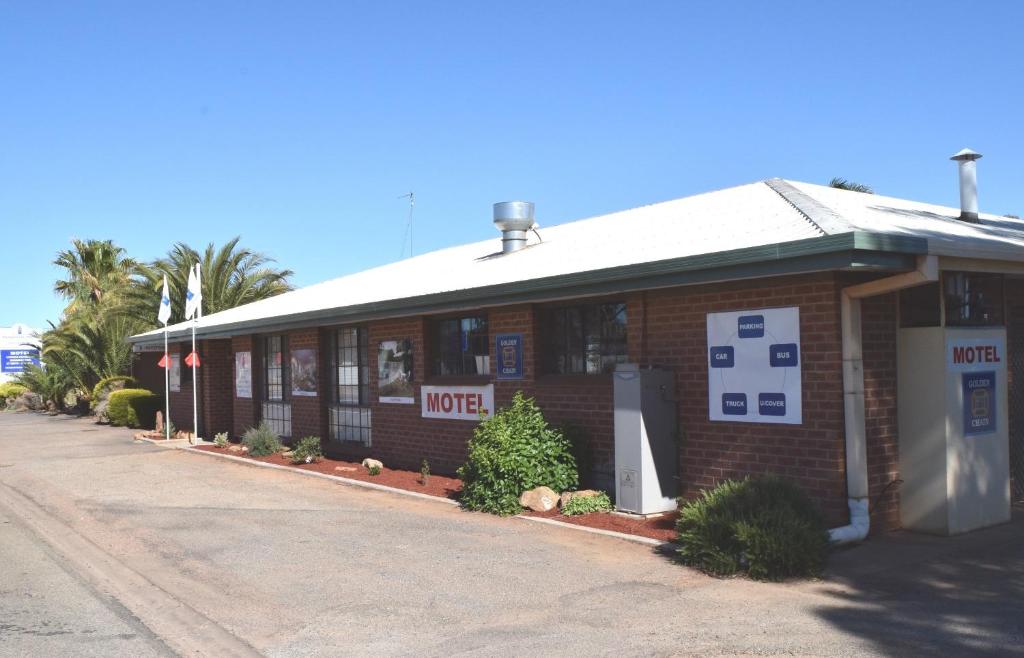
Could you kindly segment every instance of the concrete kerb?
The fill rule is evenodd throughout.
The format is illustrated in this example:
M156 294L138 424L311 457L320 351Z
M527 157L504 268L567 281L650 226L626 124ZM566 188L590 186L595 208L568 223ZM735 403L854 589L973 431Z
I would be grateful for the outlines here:
M441 497L339 476L258 461L252 459L197 449L193 446L185 444L180 446L172 446L189 452L232 461L251 466L266 468L333 481L345 485L375 490L455 506L460 504L456 501ZM549 518L515 515L517 519L551 525L571 530L584 532L632 542L652 547L664 552L676 549L676 544L651 538L564 522ZM156 444L166 444L166 441L149 441Z

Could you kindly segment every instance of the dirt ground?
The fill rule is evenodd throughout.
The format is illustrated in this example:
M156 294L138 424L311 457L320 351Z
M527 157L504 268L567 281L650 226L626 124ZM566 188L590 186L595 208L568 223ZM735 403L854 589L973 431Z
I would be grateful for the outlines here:
M0 414L0 530L7 530L0 548L0 654L7 655L417 655L732 655L755 654L836 655L1010 655L1024 647L1024 520L950 540L898 533L834 555L826 580L776 585L708 578L641 545L540 524L465 512L454 507L221 460L163 446L132 442L129 431L99 426L85 420L29 414Z

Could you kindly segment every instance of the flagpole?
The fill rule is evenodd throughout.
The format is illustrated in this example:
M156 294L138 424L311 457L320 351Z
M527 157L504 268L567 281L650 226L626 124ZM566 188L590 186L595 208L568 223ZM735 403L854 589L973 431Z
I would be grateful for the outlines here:
M169 401L169 368L170 370L168 343L168 328L165 323L165 333L164 331L165 345L164 358L167 362L164 368L165 372L165 438L170 441L170 436L169 432L170 426Z

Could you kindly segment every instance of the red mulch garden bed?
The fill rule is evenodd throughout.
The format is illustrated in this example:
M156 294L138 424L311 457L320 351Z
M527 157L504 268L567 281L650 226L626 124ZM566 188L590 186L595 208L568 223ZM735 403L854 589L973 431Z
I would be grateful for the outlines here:
M279 453L264 457L252 457L245 453L231 451L213 446L203 445L194 449L222 453L253 460L343 477L456 500L463 486L460 479L431 474L427 486L422 484L420 472L383 468L379 475L373 476L359 463L327 458L311 464L293 464ZM524 510L523 515L547 518L568 523L651 538L663 541L674 541L676 537L675 524L679 514L672 513L650 519L634 518L608 513L595 513L565 517L556 509L542 513Z

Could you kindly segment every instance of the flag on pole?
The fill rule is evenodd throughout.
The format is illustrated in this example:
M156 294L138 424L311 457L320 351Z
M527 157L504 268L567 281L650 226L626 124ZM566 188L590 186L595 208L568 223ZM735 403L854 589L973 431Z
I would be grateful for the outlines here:
M170 360L168 354L165 353L162 357L158 362L158 366L162 368L170 368Z
M187 355L184 361L190 367L196 368L200 367L200 360L197 351L193 350L189 355Z
M167 326L171 313L171 309L167 278L165 273L163 281L163 287L159 310L158 313L158 321Z
M190 268L187 287L185 309L185 319L191 319L194 317L201 317L201 311L202 295L199 277L199 267L197 263L194 268Z

